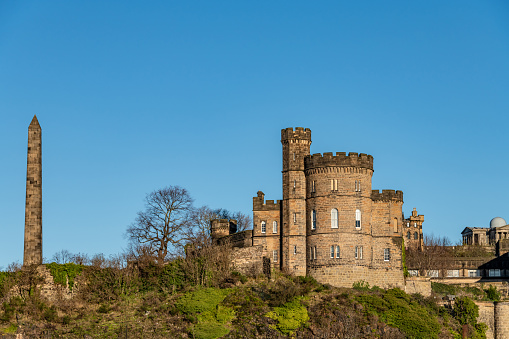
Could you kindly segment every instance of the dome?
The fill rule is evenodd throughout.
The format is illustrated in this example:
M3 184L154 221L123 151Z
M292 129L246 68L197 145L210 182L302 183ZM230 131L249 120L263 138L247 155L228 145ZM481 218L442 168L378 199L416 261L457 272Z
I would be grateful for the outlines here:
M493 228L507 225L507 223L503 218L499 217L496 217L492 219L490 223L490 228Z

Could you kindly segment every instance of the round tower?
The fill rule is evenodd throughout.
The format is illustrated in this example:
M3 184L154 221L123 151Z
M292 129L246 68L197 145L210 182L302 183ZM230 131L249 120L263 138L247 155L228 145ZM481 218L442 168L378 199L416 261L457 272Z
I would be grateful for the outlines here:
M367 281L368 269L372 261L371 226L372 201L371 196L371 183L373 171L373 156L365 154L337 152L335 156L334 153L314 154L305 158L304 164L307 189L306 193L307 199L306 209L307 259L308 274L323 282L338 286L338 281L342 281L342 285L350 285L356 281L363 280Z

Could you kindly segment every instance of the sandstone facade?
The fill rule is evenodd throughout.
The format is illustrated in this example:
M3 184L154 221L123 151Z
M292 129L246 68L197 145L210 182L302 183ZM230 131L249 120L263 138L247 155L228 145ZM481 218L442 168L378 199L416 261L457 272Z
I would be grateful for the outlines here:
M362 280L381 287L404 286L402 267L402 256L403 234L406 225L402 211L403 195L402 191L386 190L380 191L371 189L373 170L373 159L372 155L353 153L328 153L310 155L311 130L302 128L289 128L281 130L281 140L283 151L282 182L283 200L266 200L261 190L253 200L253 245L262 246L264 250L263 255L271 259L274 267L296 275L309 275L321 282L337 286L351 287L353 283Z

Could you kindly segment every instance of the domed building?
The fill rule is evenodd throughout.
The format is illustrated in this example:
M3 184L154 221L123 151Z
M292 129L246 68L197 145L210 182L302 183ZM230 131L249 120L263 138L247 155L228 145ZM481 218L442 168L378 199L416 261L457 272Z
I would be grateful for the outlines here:
M462 231L463 245L496 246L497 254L500 255L509 251L509 247L504 244L506 239L509 244L509 226L506 221L506 220L500 217L495 217L490 222L490 227L467 227ZM507 250L504 249L508 247Z

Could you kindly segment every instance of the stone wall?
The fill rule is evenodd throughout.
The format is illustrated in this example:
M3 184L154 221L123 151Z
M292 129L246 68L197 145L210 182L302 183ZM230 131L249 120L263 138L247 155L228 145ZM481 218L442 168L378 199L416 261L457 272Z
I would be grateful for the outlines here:
M234 248L232 252L232 262L234 270L240 272L245 275L254 276L262 274L263 270L263 255L264 251L263 246L250 246L252 247L238 248Z
M495 339L495 322L494 324L495 318L495 308L493 302L475 302L479 308L479 316L477 320L479 322L485 323L488 327L486 334L486 339Z
M431 282L429 278L421 277L409 277L405 279L405 292L408 294L420 294L423 296L427 297L431 296Z
M495 331L495 339L509 339L509 302L495 302L494 305L495 317L494 315Z

